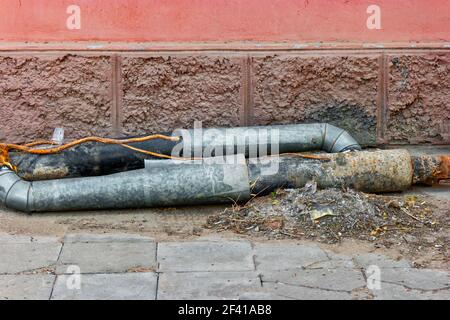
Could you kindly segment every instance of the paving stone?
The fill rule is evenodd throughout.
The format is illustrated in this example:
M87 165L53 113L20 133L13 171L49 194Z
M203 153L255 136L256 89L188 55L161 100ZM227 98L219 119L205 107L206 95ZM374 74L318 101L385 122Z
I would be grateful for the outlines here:
M256 243L254 249L256 266L257 270L284 270L303 267L322 261L326 261L329 260L324 251L317 246L311 245L305 245L285 244L281 243L277 244L269 243Z
M326 290L293 285L289 285L281 283L264 283L264 289L269 291L279 299L275 298L277 300L283 299L310 300L349 300L352 298L351 293L347 292Z
M155 242L152 238L131 234L92 234L82 233L80 234L69 234L64 237L64 243L82 242L97 243L122 242Z
M56 237L40 236L18 235L13 235L5 233L0 233L0 244L13 243L19 244L36 243L53 243L60 242L58 238Z
M339 260L352 261L353 259L353 257L349 255L340 254L328 251L327 250L327 255L329 259L334 260Z
M309 269L331 269L344 268L348 268L352 269L356 267L355 266L353 262L350 258L348 259L342 259L336 260L322 261L308 265L306 268Z
M78 243L65 243L56 270L58 274L66 273L68 266L75 265L79 267L81 273L98 273L121 272L131 271L134 269L139 269L147 271L154 271L156 267L156 244L147 242L126 242L96 243L87 243L82 242Z
M334 269L294 269L283 271L268 271L261 274L264 288L268 283L279 283L294 286L300 286L321 289L344 291L349 292L357 288L365 286L366 282L360 270L345 268L338 268Z
M402 268L384 268L380 270L380 276L382 282L392 283L402 285L412 289L427 290L435 290L447 288L450 288L450 277L449 272L444 270L424 269Z
M381 283L381 290L372 290L374 297L374 299L379 300L443 300L450 300L450 289L442 290L426 291L410 289L404 287L400 285L385 283Z
M191 242L167 242L158 244L158 262L160 271L249 271L254 270L254 266L251 245L248 241L193 241Z
M358 267L367 268L372 265L378 266L380 268L406 268L411 267L410 261L402 260L396 261L386 256L378 254L370 253L366 253L364 254L359 254L354 256L354 260Z
M268 290L263 290L265 291L255 292L247 292L240 295L239 296L239 300L295 300L295 298L285 296L277 295L273 293Z
M123 274L95 274L81 275L80 284L80 289L71 289L66 284L74 284L70 275L62 275L58 276L55 285L51 299L54 300L112 300L116 299L125 300L153 300L156 298L157 280L157 275L154 273L127 273Z
M42 274L35 275L0 275L0 300L48 300L50 297L55 277L54 275Z
M192 272L182 273L171 272L160 274L157 300L184 299L200 300L205 299L211 300L226 299L238 299L240 295L250 291L254 291L260 288L260 280L256 272Z
M332 252L327 252L327 257L328 255L329 260L325 261L322 261L315 263L312 264L307 267L309 269L325 269L348 268L359 268L355 264L352 256L345 255L341 254L337 254Z
M31 272L37 269L52 267L56 264L61 247L61 243L57 242L51 242L45 243L7 243L6 244L0 243L0 274L14 274L24 272Z

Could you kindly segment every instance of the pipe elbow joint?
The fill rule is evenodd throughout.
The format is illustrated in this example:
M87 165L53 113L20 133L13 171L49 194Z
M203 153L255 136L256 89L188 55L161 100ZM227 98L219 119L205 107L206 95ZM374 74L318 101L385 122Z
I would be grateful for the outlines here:
M354 151L361 150L361 146L358 143L347 131L329 124L325 124L323 143L323 150L331 153L335 153L347 151Z
M16 175L16 173L7 168L0 168L0 203L9 208L24 212L30 212L30 198L31 182L24 181Z

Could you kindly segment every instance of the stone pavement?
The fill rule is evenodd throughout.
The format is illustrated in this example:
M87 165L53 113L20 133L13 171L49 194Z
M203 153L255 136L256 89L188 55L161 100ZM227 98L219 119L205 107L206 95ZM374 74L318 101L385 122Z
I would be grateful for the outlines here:
M338 255L325 251L314 245L302 245L295 242L252 242L240 240L205 240L174 242L156 242L146 237L121 234L95 235L89 234L68 234L61 242L58 238L0 235L0 299L450 299L449 270L413 269L408 261L394 261L387 257L374 254L356 254L352 256Z

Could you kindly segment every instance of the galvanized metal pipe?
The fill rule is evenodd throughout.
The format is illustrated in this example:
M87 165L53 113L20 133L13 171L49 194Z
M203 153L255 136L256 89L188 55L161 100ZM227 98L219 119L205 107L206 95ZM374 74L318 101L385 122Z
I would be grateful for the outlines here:
M231 161L220 163L221 158L211 158L204 161L168 161L151 160L146 163L146 168L132 171L97 177L76 178L29 182L21 179L17 174L6 168L0 169L0 203L10 208L28 212L147 207L213 203L233 201L247 201L250 197L250 193L263 194L278 188L290 188L303 187L309 180L314 180L320 188L337 187L346 187L368 192L386 192L407 190L413 183L420 183L449 178L449 157L411 156L407 150L386 150L384 151L368 151L327 154L328 160L310 159L299 157L270 157L256 161L249 159L247 164L243 155L238 155Z
M155 161L147 162L147 168L97 177L74 178L31 182L21 180L14 172L4 168L0 171L0 203L10 208L25 212L62 211L77 210L132 208L201 204L248 200L250 196L248 173L244 156L237 156L236 161L232 161L227 164L216 163L212 160L203 162L178 163L174 161Z
M249 157L254 157L289 152L297 152L317 150L322 150L333 153L349 150L361 150L359 144L344 130L329 124L320 123L316 124L303 124L229 128L213 128L182 130L173 134L182 138L180 143L162 140L153 140L131 144L135 147L171 156L173 150L178 150L177 156L192 157L206 157L242 153ZM20 152L10 152L11 161L18 169L17 173L22 178L30 181L102 175L144 168L144 159L151 159L151 156L130 150L118 145L108 145L97 143L89 143L65 150L57 154L47 155L39 155Z
M183 135L183 156L212 156L242 153L247 157L253 157L270 155L284 153L322 150L330 153L334 153L352 150L361 150L360 146L357 142L347 131L329 124L323 123L315 123L313 124L273 125L269 126L240 127L230 128L216 128L200 130L194 129L187 130Z

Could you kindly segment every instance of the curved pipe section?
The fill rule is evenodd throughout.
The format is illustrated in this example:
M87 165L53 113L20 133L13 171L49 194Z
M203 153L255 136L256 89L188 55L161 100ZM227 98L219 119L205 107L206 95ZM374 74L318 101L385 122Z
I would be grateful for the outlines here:
M19 177L13 171L3 166L0 170L0 203L4 204L6 207L15 209L24 212L29 212L29 199L32 182L24 181Z
M247 165L244 157L240 154L236 159L225 163L216 162L212 159L208 161L168 161L150 160L146 162L146 168L104 176L36 181L31 182L22 180L12 171L4 167L0 169L0 203L9 208L25 212L34 212L134 208L203 204L216 203L246 200L250 199L250 188Z
M181 134L183 143L183 156L200 157L220 156L232 153L242 153L248 158L283 153L322 150L327 152L334 153L350 150L361 150L360 146L357 142L347 131L329 124L323 123L315 124L301 124L246 127L224 128L200 129L181 130Z
M181 130L174 132L174 135L181 136L182 140L178 143L169 141L155 140L132 144L131 145L138 148L169 155L177 149L177 156L208 157L242 153L247 157L255 157L281 153L321 150L332 153L362 149L349 133L342 129L326 123L317 123L315 124L303 124L224 128L213 128ZM15 152L10 153L11 162L18 167L18 175L22 178L30 181L103 175L144 168L144 160L153 158L147 155L130 150L117 145L111 145L95 143L90 143L78 146L53 155L38 155Z
M323 131L324 131L323 140L322 150L332 153L345 152L343 151L361 150L361 147L355 139L346 131L342 129L329 124L325 124Z

